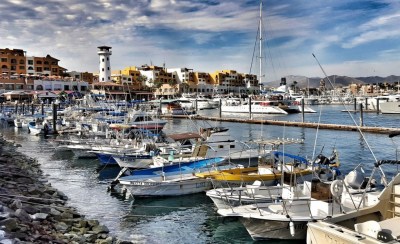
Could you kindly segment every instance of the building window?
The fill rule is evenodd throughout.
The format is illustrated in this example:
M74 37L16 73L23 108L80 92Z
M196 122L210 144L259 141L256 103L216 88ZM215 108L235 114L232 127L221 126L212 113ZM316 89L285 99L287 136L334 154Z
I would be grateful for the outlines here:
M17 63L16 59L11 59L11 64L17 64Z
M7 65L2 65L2 69L8 69Z
M107 67L107 70L110 70L110 67Z
M17 70L16 69L16 66L11 66L10 70L11 69L13 71Z
M42 64L42 61L39 60L35 63L38 64Z
M28 70L33 70L33 68L34 67L30 66L29 65Z
M104 78L102 78L102 81L104 81Z
M104 68L102 68L102 71L104 71Z
M58 69L57 71L57 68L52 68L52 72L57 73Z
M1 62L8 62L7 58L1 58Z
M36 88L36 90L43 90L43 86L42 85L38 85Z
M42 72L42 70L43 72L42 67L36 67L36 71L38 72Z
M110 77L108 77L108 80L110 80Z
M81 91L86 91L87 89L87 87L85 86L81 86Z
M25 63L23 59L21 59L19 63L20 64L24 64Z
M17 84L19 85L14 85L16 86L16 90L22 90L23 89L23 85Z
M64 85L64 90L69 90L69 85Z
M104 58L103 57L102 62L104 62Z
M109 61L109 57L107 57L107 61Z
M28 60L28 64L31 65L33 65L33 60Z
M25 69L25 66L19 66L19 69Z

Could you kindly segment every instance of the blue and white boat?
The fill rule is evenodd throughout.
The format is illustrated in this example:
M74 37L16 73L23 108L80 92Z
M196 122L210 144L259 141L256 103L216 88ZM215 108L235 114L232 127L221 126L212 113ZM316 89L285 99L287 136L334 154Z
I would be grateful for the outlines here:
M46 120L44 115L36 115L33 117L37 118L33 121L29 121L28 124L28 131L31 135L48 134L52 134L53 132L52 124L48 121Z
M211 182L205 179L199 178L193 174L197 172L203 172L226 162L225 158L218 157L216 158L202 159L189 162L186 162L141 170L133 171L131 175L118 178L115 183L119 183L122 190L134 197L167 196L173 196L190 194L202 192L211 189Z

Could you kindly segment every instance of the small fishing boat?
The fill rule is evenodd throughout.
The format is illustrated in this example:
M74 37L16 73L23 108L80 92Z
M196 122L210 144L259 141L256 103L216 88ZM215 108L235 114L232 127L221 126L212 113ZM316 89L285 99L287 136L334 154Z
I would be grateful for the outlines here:
M297 141L291 141L281 139L283 140L262 140L257 142L264 147L264 151L262 154L258 154L259 156L258 166L252 167L242 167L224 170L219 170L197 174L198 177L206 178L212 180L216 187L237 186L252 184L256 181L260 181L263 185L268 186L276 185L282 178L287 179L293 176L293 175L305 177L309 176L310 178L313 171L311 164L308 160L302 157L274 150L276 147L270 150L265 150L265 145L279 145L282 143L300 143ZM285 158L290 158L290 162L284 162Z
M37 118L33 121L29 121L28 124L28 133L31 133L29 134L34 135L45 134L45 135L53 133L53 130L52 125L48 120L44 119L46 117L43 115L36 115L35 118Z
M209 170L214 167L224 164L227 161L223 158L210 158L208 159L203 159L186 162L184 161L170 165L162 165L164 166L140 170L136 170L130 173L133 175L120 177L126 172L121 171L111 186L113 188L118 184L121 188L121 192L126 192L134 197L165 196L170 196L183 195L202 192L211 188L211 183L204 179L194 176L194 173Z

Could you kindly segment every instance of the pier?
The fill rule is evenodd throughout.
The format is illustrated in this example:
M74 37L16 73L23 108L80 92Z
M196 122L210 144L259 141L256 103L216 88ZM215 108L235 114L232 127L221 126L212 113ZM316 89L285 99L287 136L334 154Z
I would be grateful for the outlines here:
M224 122L243 123L259 124L270 125L284 126L297 127L327 129L331 130L352 131L358 131L359 129L363 132L382 134L388 134L398 132L400 132L400 128L387 128L383 127L361 126L337 124L325 124L313 122L286 121L274 120L253 119L239 118L230 118L210 117L206 117L198 115L162 115L162 117L168 119L172 119L176 118L183 119L207 120Z

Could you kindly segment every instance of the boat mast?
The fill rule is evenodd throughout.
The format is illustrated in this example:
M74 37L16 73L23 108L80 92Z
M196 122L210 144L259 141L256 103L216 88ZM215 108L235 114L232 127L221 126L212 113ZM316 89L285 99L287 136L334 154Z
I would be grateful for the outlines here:
M259 73L259 86L260 92L261 94L262 82L262 0L260 0L259 20Z

